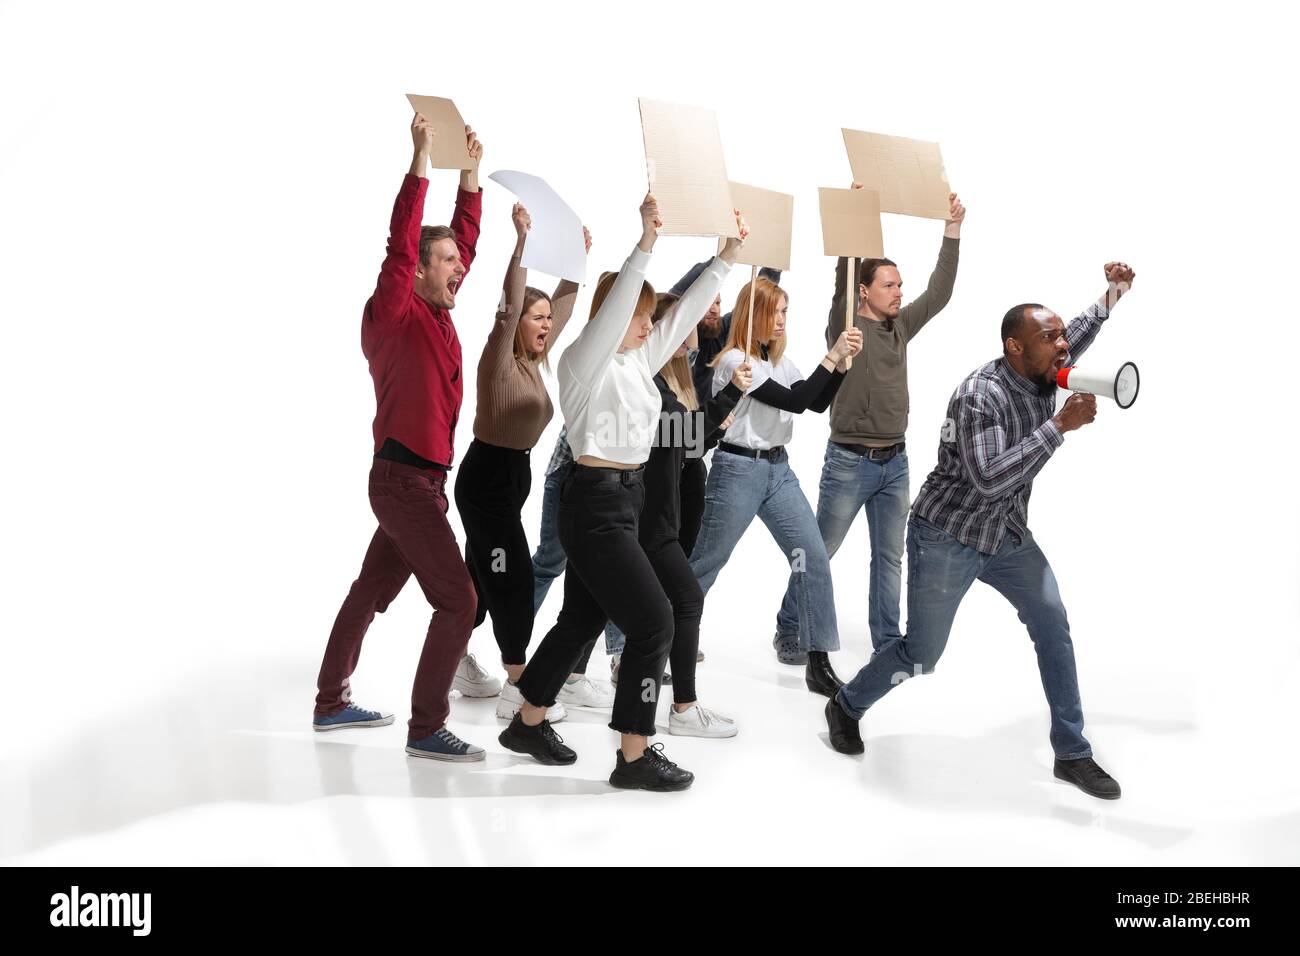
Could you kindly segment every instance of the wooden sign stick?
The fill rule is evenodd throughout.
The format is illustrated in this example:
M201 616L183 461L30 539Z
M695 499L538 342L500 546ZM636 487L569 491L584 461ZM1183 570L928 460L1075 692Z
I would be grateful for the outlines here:
M744 361L748 363L752 345L752 336L754 324L754 311L755 289L758 267L751 265L751 280L749 286L748 321L747 326Z
M856 285L854 280L858 270L858 258L849 258L848 263L849 268L846 269L846 303L845 330L848 331L854 327L854 315L856 311ZM845 359L846 370L852 369L852 357L848 355Z

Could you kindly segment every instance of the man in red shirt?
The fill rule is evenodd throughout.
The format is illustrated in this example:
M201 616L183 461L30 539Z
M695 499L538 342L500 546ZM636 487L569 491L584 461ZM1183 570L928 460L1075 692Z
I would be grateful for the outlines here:
M358 575L336 618L320 670L313 727L318 731L392 724L394 716L351 704L350 677L356 666L365 634L376 613L384 611L413 573L434 610L414 680L407 754L451 761L482 760L484 751L459 739L446 727L453 676L467 646L475 619L476 593L447 517L446 478L452 463L455 428L462 400L461 346L449 312L472 261L480 228L481 196L476 173L482 149L470 126L464 130L474 168L462 171L451 226L421 227L427 181L424 177L435 134L424 117L417 113L411 126L415 154L393 209L387 252L375 291L363 311L361 342L375 386L376 414L373 427L375 458L369 477L370 503L379 523Z

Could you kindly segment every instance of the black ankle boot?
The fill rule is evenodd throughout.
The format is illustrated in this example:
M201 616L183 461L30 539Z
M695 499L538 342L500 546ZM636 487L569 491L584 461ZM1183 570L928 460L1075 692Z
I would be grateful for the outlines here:
M855 755L864 753L865 747L860 735L859 723L844 712L833 696L823 711L827 722L829 741L833 749L842 754Z
M805 674L806 685L810 691L833 698L843 683L836 675L829 661L828 653L823 651L809 651Z

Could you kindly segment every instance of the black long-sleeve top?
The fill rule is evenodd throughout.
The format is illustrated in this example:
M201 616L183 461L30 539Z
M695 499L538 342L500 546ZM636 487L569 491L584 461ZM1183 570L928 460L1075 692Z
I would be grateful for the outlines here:
M678 538L681 518L681 479L688 452L697 457L716 445L723 435L720 425L743 397L741 391L731 382L699 410L692 413L680 402L662 374L656 374L654 381L660 392L662 403L659 431L652 445L644 475L645 499L639 522L639 539L643 549L652 550Z

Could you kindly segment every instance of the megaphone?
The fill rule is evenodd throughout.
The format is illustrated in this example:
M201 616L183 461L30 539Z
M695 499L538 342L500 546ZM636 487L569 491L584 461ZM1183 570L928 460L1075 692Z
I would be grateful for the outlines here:
M1057 376L1057 385L1063 389L1103 396L1112 399L1121 409L1126 409L1134 405L1139 389L1139 372L1134 362L1126 362L1113 374L1085 370L1072 366L1059 370Z

